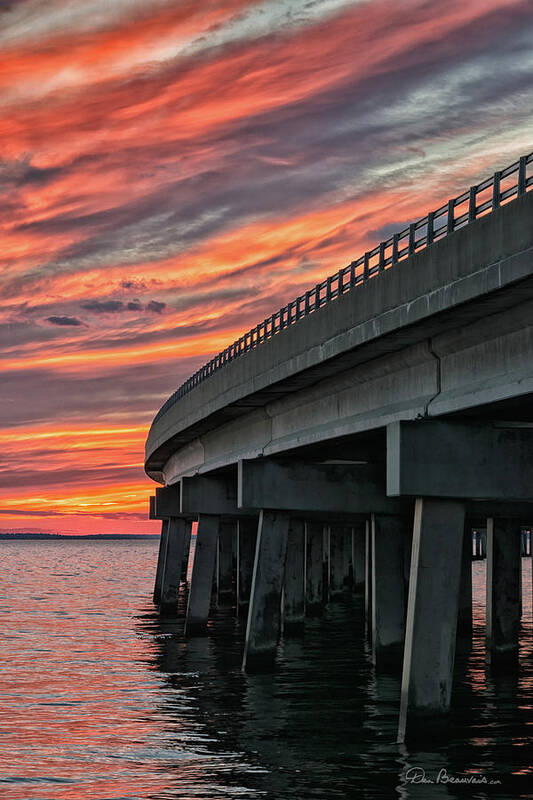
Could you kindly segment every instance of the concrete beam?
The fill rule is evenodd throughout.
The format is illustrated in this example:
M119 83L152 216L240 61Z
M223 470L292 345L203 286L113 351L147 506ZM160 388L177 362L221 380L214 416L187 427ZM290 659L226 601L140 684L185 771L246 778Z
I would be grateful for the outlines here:
M218 515L229 517L251 516L254 512L240 509L237 505L237 488L235 480L225 475L196 475L188 477L183 477L180 482L181 488L181 498L180 505L181 513Z
M533 428L511 426L489 423L444 421L424 419L420 421L391 423L387 427L387 493L391 496L416 496L459 498L478 498L507 501L512 500L533 502Z
M180 514L180 485L178 483L170 486L156 488L154 508L154 515L156 519L167 519L173 516Z
M403 506L401 501L385 496L385 477L381 468L371 464L334 464L295 462L283 462L269 459L260 458L238 461L238 486L237 503L240 508L274 509L297 513L313 512L355 514L386 513L401 513Z

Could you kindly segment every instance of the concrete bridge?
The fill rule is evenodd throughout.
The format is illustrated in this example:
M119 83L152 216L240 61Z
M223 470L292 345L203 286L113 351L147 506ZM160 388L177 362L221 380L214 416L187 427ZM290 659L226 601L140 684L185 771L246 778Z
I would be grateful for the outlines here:
M192 522L197 522L197 539L185 623L187 635L204 631L209 618L214 575L219 604L230 598L235 581L238 612L248 615L243 669L272 667L279 637L303 626L306 614L319 613L323 603L347 591L363 592L376 670L403 663L399 740L419 718L437 717L449 711L456 639L472 635L472 529L486 531L487 583L487 659L492 667L516 668L521 600L522 531L533 519L533 195L533 152L399 232L270 316L206 364L169 398L155 417L146 444L146 473L160 484L151 505L151 517L163 520L154 599L164 612L175 609Z

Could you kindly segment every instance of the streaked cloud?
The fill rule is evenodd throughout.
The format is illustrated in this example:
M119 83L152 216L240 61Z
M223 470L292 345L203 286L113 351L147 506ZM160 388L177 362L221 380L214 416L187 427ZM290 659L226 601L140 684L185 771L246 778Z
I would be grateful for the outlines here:
M24 513L49 525L104 525L112 531L111 513L145 531L154 529L139 520L151 489L142 474L143 443L147 426L161 402L206 359L292 297L416 217L532 149L533 67L531 7L527 0L450 0L445 5L418 0L223 0L206 4L164 1L24 0L0 5L0 185L4 207L0 220L0 335L3 387L0 428L6 443L0 471L4 528Z

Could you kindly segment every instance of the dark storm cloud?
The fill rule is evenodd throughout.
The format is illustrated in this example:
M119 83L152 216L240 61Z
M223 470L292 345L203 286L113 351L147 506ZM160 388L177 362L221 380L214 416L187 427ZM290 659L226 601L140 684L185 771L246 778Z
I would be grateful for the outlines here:
M122 301L111 300L105 301L94 300L81 304L81 307L86 310L96 313L116 313L124 310L124 305Z
M166 303L153 300L146 305L146 310L154 313L161 314L166 307Z
M75 317L65 316L51 316L45 319L49 322L54 325L61 326L79 326L83 324L81 320Z

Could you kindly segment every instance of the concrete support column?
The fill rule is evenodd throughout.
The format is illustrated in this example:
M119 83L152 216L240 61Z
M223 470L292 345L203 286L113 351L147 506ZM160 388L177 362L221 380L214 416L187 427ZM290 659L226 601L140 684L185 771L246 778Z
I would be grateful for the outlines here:
M480 532L480 558L485 559L487 555L487 533L486 529Z
M182 581L187 582L187 576L190 552L191 537L192 527L192 522L188 521L186 526L184 540L183 556L182 565L182 572L181 577Z
M349 549L348 544L351 544L351 532L349 528L338 526L331 526L329 529L329 546L328 550L329 572L329 597L332 598L345 594L349 588L349 559L351 547Z
M220 523L217 547L217 607L231 607L233 598L233 543L236 526L234 522L225 521Z
M257 540L243 663L243 671L269 670L273 668L280 634L281 620L281 596L284 579L289 523L289 515L281 512L261 510L259 518Z
M160 603L161 595L161 589L162 579L165 561L168 538L168 518L162 521L157 565L156 574L153 597L153 601L156 605Z
M516 663L518 656L520 617L520 576L521 570L520 547L520 528L516 521L510 519L488 518L487 523L487 541L488 545L486 591L486 658L488 663L496 667L513 667Z
M365 525L365 615L369 634L371 631L372 607L372 547L371 524L370 520L366 520Z
M284 634L298 633L303 631L305 611L305 581L304 542L304 523L300 520L292 519L290 523L288 538L283 596L284 600Z
M424 498L417 498L415 505L415 512L403 668L398 741L403 741L419 716L426 722L449 711L455 653L456 631L464 529L464 504L455 501Z
M185 634L192 635L205 632L209 614L216 557L219 525L219 517L212 515L199 515L198 522L196 544L188 600L185 627Z
M330 590L329 581L329 547L331 528L327 525L322 525L322 555L323 561L322 565L323 575L324 597L324 601L327 602L329 598L329 588Z
M360 594L364 592L365 580L365 526L364 523L355 526L352 530L352 554L353 576L353 593Z
M378 666L398 661L401 657L405 632L405 610L406 604L404 574L404 551L406 535L405 524L401 517L376 515L371 517L372 565L372 649L374 663Z
M323 528L322 523L311 522L307 522L305 528L305 569L306 615L316 615L321 613L323 608L324 600L323 567Z
M472 528L470 523L466 523L464 531L462 550L461 572L457 626L457 637L466 640L470 639L472 634Z
M248 612L253 572L258 522L254 517L249 519L239 520L237 526L237 610L239 616L245 616Z
M167 543L166 555L162 578L160 608L161 615L172 615L176 613L181 578L184 542L187 523L183 518L171 517L168 522Z

